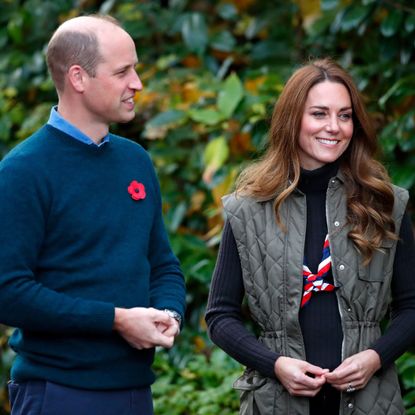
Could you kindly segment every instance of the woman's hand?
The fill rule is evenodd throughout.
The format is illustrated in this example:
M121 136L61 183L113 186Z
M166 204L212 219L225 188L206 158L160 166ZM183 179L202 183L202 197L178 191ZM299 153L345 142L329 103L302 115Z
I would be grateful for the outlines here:
M312 397L316 395L326 381L325 376L328 372L328 369L324 369L310 364L308 362L297 359L281 356L276 361L274 365L274 371L278 379L291 395L296 396Z
M351 356L346 359L333 371L325 375L327 382L340 391L352 392L355 390L364 388L375 372L381 368L381 363L379 355L373 349L369 349Z

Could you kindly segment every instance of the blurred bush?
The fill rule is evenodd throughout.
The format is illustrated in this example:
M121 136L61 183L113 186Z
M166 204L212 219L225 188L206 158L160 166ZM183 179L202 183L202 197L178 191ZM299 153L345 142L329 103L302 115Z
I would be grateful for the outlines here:
M137 97L137 118L131 123L115 126L113 131L135 140L150 151L158 172L163 193L166 224L174 250L181 260L188 289L186 327L176 347L168 352L160 351L154 365L159 378L154 387L156 412L174 414L237 414L238 400L230 385L242 368L209 342L203 320L209 285L215 262L223 221L220 197L230 191L241 166L261 152L266 136L272 107L285 81L296 66L311 57L332 56L351 71L365 99L378 131L382 147L382 157L395 183L410 189L412 205L415 197L415 67L414 58L415 36L415 7L410 0L291 0L283 1L255 0L163 0L157 1L105 0L28 0L22 1L0 0L0 156L47 121L51 106L56 102L56 94L45 67L44 50L53 31L63 20L82 14L94 12L110 13L119 19L136 41L140 63L137 69L146 87ZM408 415L415 414L415 358L408 352L398 362ZM0 325L0 407L8 413L5 386L13 354L7 346L8 330Z

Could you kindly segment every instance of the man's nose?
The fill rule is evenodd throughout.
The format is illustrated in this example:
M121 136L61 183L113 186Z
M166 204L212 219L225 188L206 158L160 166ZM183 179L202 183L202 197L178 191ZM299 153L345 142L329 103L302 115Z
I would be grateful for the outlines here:
M136 72L134 70L134 74L131 80L129 87L137 91L141 91L143 89L143 85L140 78Z

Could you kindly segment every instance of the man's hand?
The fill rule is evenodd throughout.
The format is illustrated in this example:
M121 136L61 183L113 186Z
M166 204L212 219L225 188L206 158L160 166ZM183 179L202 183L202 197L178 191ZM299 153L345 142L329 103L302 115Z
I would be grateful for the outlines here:
M274 371L277 377L290 394L294 396L299 396L312 397L316 395L326 381L325 376L328 373L328 369L324 369L310 364L308 362L292 358L281 356L276 361L274 367Z
M170 321L169 321L168 325L163 322L158 323L157 328L160 332L167 336L171 336L176 337L180 332L180 327L179 322L175 319L173 317L169 316Z
M175 337L179 332L178 322L172 318L163 311L152 308L135 307L130 309L115 308L114 329L133 347L139 349L146 349L158 346L169 348L173 346Z
M356 389L360 389L364 388L375 372L381 368L381 362L378 353L371 349L366 350L351 356L343 361L334 371L325 375L328 383L332 384L332 386L341 391L346 391L349 387L349 391Z

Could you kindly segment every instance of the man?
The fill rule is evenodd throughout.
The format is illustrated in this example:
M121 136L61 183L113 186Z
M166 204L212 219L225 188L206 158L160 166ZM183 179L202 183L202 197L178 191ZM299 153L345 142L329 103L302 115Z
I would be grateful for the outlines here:
M48 66L58 93L58 106L52 109L48 123L9 153L0 164L0 322L17 328L10 339L10 344L17 354L12 369L9 389L13 415L43 414L66 415L153 414L150 386L155 379L151 369L155 346L171 347L179 331L185 303L184 281L179 264L170 247L162 220L160 190L151 161L142 147L131 141L108 133L111 122L128 122L134 118L134 95L143 88L135 69L137 58L134 42L113 18L102 16L85 16L68 20L59 27L50 40L47 52Z

